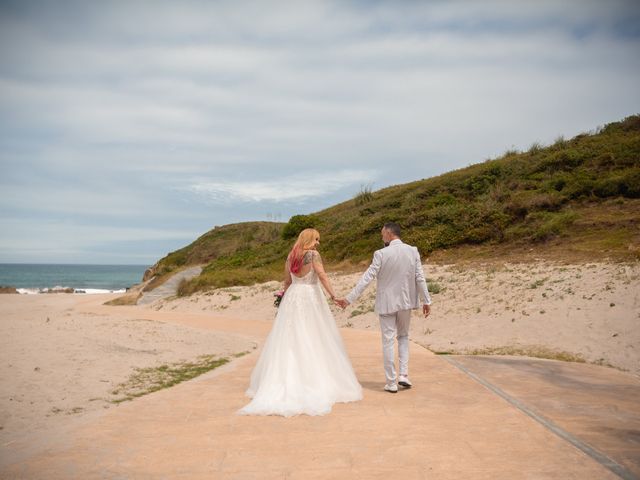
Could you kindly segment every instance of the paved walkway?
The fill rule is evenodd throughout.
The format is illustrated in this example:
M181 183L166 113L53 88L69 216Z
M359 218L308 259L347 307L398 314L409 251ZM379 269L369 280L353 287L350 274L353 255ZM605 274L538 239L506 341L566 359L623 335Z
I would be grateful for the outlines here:
M161 285L150 291L144 292L137 302L138 305L150 304L157 300L167 298L176 295L179 286L182 280L189 280L199 275L202 270L202 266L196 266L178 272Z
M335 405L331 414L321 417L300 416L292 418L239 416L234 413L248 401L243 395L257 352L190 381L118 406L69 429L53 443L21 457L0 472L0 478L100 479L386 479L396 477L406 479L597 479L640 478L639 408L640 382L636 377L603 367L514 358L437 356L412 343L411 348L411 374L415 387L392 395L383 391L379 334L347 329L341 331L365 395L362 402ZM263 339L270 327L270 322L245 322L185 313L180 323L204 328L256 335ZM134 309L137 316L166 321L165 313L118 306L123 313ZM603 456L597 458L559 433L564 432ZM529 412L541 414L534 419Z

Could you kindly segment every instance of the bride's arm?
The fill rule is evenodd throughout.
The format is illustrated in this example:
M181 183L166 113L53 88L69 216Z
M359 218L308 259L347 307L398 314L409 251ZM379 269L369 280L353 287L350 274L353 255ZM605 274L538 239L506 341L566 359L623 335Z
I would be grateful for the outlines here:
M289 268L289 263L288 258L285 263L285 267L284 286L284 293L288 289L292 282L291 275Z
M330 296L333 301L336 296L330 283L328 276L325 272L320 254L316 251L312 251L312 258L313 266L324 288Z

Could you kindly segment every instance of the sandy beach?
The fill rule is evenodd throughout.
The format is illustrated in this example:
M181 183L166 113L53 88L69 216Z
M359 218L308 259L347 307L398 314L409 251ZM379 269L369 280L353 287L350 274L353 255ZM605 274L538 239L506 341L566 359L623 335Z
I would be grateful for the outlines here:
M193 360L202 355L225 357L254 349L255 343L251 339L236 335L219 333L180 325L177 314L174 322L153 321L123 313L116 307L95 308L87 305L99 304L118 295L44 294L40 295L4 295L0 296L0 417L0 446L20 436L28 436L64 425L75 418L104 409L117 408L118 403L113 403L124 395L113 393L139 369Z
M54 294L50 295L0 295L0 330L2 339L0 365L0 441L4 446L18 435L27 436L63 425L74 419L109 408L118 408L116 389L139 369L175 362L191 361L204 354L232 358L235 354L253 350L257 343L249 327L245 336L184 325L182 319L190 313L229 318L252 325L263 324L267 330L277 311L273 306L273 293L281 287L278 281L253 286L220 289L182 298L171 298L136 307L108 307L101 304L117 295ZM534 264L462 267L450 265L425 265L425 271L431 284L434 311L428 320L414 313L411 330L411 340L435 352L528 354L555 358L567 358L605 365L640 376L640 268L638 264L596 263L573 265L538 262ZM377 316L372 312L375 286L370 286L359 301L343 311L332 305L337 324L344 329L378 330ZM330 273L337 293L345 295L359 278L359 273L343 275ZM163 311L163 321L144 319L148 310Z

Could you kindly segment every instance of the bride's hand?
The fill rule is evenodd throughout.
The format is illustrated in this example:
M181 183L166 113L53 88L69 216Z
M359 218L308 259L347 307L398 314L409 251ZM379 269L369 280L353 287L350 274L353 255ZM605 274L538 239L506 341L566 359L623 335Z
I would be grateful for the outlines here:
M345 309L348 304L348 302L344 299L333 299L334 301L340 308Z

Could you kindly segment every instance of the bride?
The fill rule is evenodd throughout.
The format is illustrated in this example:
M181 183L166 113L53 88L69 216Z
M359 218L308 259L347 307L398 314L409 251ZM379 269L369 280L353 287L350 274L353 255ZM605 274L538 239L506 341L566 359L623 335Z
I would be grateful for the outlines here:
M333 301L335 295L316 248L319 244L319 233L314 229L305 229L301 233L288 256L285 267L285 293L278 310L272 329L267 338L257 363L251 375L250 385L245 394L253 399L237 413L245 415L281 415L286 417L299 414L318 415L329 413L334 402L350 402L362 399L362 389L356 377L326 299L319 285L320 281Z

